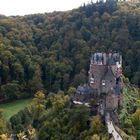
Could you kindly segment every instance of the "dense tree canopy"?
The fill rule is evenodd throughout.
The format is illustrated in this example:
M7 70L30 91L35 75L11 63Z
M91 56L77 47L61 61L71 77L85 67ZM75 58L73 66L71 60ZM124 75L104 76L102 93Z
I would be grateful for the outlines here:
M91 118L90 113L90 109L86 107L83 105L72 107L71 104L70 96L66 95L65 96L63 92L58 92L57 94L51 93L45 98L45 96L42 91L38 91L35 95L35 96L31 105L22 110L10 118L10 122L12 131L16 133L20 133L17 135L23 136L27 131L26 136L29 132L29 128L35 129L38 139L45 140L63 140L61 139L68 140L82 140L80 139L90 140L95 134L98 138L100 133L102 137L106 137L106 130L104 125L100 117L101 116L95 116ZM70 88L71 92L74 88Z
M9 121L11 126L7 128L7 124L0 110L0 134L5 134L9 131L18 133L18 137L28 136L31 140L36 139L36 134L39 139L44 140L48 139L55 140L63 139L66 140L83 140L107 139L106 129L101 117L97 115L95 116L91 116L90 109L82 105L76 106L72 106L71 99L78 85L87 82L87 78L91 53L98 51L106 51L104 52L117 51L123 54L123 73L130 79L131 83L140 86L140 9L140 2L131 2L112 0L106 0L106 2L101 1L96 3L90 3L73 10L64 12L56 12L50 13L8 17L0 15L0 102L7 101L34 96L32 104L11 117ZM126 134L140 139L140 93L139 89L132 87L129 82L125 77L124 80L123 100L119 109L119 120L121 124L120 127ZM94 105L96 101L93 99L90 105Z
M89 68L90 52L101 51L118 51L122 53L123 57L124 74L129 77L132 83L140 86L140 35L140 3L130 2L118 2L114 0L109 0L105 2L90 3L73 10L65 12L56 12L50 13L8 17L4 16L0 16L0 101L22 98L25 98L31 96L38 90L47 89L47 92L51 91L56 92L59 90L67 90L69 86L76 86L87 81L87 72Z

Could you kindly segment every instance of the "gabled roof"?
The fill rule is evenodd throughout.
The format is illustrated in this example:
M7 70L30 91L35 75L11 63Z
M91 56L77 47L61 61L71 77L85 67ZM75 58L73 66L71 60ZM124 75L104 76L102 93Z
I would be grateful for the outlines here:
M81 94L92 94L94 92L94 88L93 90L88 84L86 84L82 86L80 85L79 87L78 85L77 92L81 92Z

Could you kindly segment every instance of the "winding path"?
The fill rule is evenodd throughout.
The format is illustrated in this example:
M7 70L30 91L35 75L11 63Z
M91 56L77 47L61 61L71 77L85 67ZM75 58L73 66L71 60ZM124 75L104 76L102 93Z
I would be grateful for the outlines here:
M116 130L114 126L112 120L111 122L109 112L106 116L106 122L108 130L108 133L113 135L114 139L115 140L124 140L122 138Z
M106 113L105 119L108 130L108 132L110 135L111 133L114 138L114 140L123 140L119 133L117 132L113 124L113 123L110 118L110 114L108 113ZM77 104L82 105L82 104L88 107L90 107L89 103L85 103L78 101L73 101L74 104Z

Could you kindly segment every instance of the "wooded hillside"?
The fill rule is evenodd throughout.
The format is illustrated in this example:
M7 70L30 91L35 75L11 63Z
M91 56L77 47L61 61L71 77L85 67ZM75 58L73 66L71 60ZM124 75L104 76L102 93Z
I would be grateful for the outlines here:
M23 98L31 96L38 90L43 89L49 91L67 90L70 85L77 87L80 83L84 83L87 79L87 74L89 67L90 53L97 51L118 51L122 53L123 59L123 72L125 76L129 77L132 83L140 86L140 14L140 3L130 2L117 2L114 0L110 0L105 3L101 2L95 4L91 3L80 7L71 11L40 14L22 16L8 17L1 15L0 18L0 101Z

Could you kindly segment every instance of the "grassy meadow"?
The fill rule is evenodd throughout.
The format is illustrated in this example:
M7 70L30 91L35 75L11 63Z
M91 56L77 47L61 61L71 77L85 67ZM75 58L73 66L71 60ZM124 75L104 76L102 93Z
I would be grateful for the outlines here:
M4 117L8 120L9 118L18 112L23 109L31 103L32 99L22 99L24 100L19 100L12 102L8 103L0 104L0 108L3 112Z

